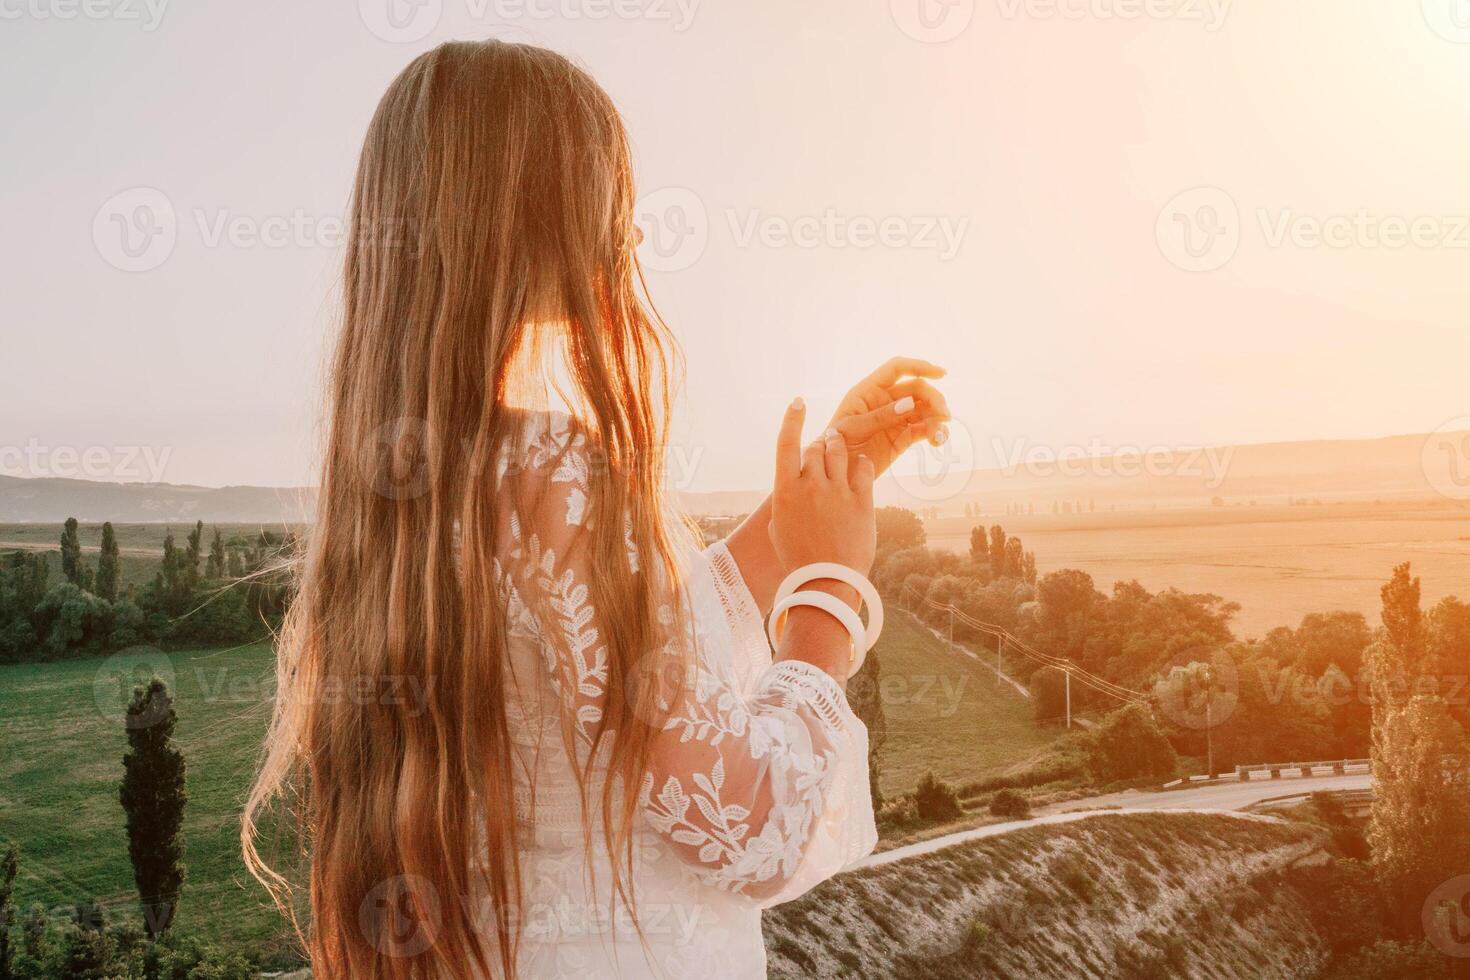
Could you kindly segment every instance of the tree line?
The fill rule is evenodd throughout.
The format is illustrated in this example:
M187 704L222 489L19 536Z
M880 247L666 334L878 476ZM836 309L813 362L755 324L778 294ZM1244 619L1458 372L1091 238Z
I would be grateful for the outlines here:
M1444 696L1451 716L1464 727L1470 722L1470 604L1448 596L1423 615L1416 635L1415 670L1387 667L1381 653L1394 642L1391 631L1371 628L1363 614L1341 611L1308 614L1296 627L1279 627L1257 641L1237 638L1230 622L1240 606L1217 595L1166 589L1153 593L1134 580L1114 583L1111 593L1101 592L1086 572L1068 568L1037 577L1034 557L999 526L974 528L968 555L926 548L921 523L890 515L880 526L880 553L874 568L875 584L895 603L907 595L957 607L975 619L1004 628L1035 649L1066 660L1116 685L1146 694L1179 754L1212 760L1215 771L1230 771L1235 765L1368 757L1376 682ZM1031 688L1039 720L1059 719L1065 713L1063 672L1009 655L1005 669ZM1105 693L1074 683L1071 692L1073 711L1110 711L1120 704ZM994 651L994 640L956 621L955 640ZM937 627L948 628L948 616L916 603L915 613Z
M225 536L217 525L206 544L206 524L197 521L180 546L171 529L164 538L162 555L151 580L124 584L119 539L111 522L103 524L99 553L95 565L85 559L76 518L67 519L59 536L61 581L51 582L52 561L46 552L16 551L0 558L0 662L57 659L103 653L141 644L180 646L246 642L264 637L281 618L290 599L290 577L285 567L300 547L296 535L262 530L255 534Z

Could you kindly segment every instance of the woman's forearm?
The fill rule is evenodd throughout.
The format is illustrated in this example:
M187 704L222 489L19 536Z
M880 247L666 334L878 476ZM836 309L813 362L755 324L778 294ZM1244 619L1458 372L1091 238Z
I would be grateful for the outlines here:
M799 606L790 610L780 644L774 652L774 661L802 660L826 672L841 686L845 688L853 655L851 639L842 624L827 612L807 606Z
M769 496L726 538L726 546L738 567L747 587L758 604L762 616L768 614L774 601L775 593L786 573L777 555L769 533L771 514L771 501Z
M789 570L784 567L777 555L769 533L771 502L769 496L725 541L726 547L735 562L763 617L768 615L774 603L775 593ZM844 583L822 578L803 584L803 588L816 588L830 592L856 609L861 606L857 591Z

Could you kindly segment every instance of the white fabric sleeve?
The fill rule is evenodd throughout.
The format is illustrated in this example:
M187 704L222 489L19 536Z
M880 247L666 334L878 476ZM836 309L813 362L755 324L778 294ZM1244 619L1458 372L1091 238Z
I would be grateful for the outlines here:
M723 544L692 557L685 578L694 649L685 651L689 684L653 743L651 762L638 791L643 818L702 879L765 906L793 899L872 850L876 839L868 781L866 728L851 710L840 686L822 670L800 659L770 664L744 684L737 675L737 662L760 667L760 650L767 649L758 608ZM533 527L517 528L515 588L537 591L553 612L559 634L543 641L547 669L579 736L590 740L601 720L608 686L608 657L599 616L590 599L589 535L583 525L588 479L581 436L569 432L546 468L546 490Z

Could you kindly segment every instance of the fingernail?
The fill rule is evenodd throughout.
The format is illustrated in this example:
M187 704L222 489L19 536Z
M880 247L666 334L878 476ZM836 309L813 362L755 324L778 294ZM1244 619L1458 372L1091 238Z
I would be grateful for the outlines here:
M932 443L936 446L944 445L948 441L949 434L946 428L938 428L932 438Z
M828 442L840 439L840 433L833 427L828 427L824 433L824 437Z
M804 399L798 395L791 403L790 410L795 411L802 411L805 407Z
M915 399L911 396L905 396L894 403L894 410L896 414L901 415L907 414L913 410L915 406Z

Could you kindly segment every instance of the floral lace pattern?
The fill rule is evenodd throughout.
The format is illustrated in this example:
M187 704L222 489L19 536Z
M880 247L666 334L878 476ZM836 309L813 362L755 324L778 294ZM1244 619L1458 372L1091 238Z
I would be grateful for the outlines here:
M640 921L661 911L690 927L645 934L648 946L615 930L527 929L522 954L527 976L683 976L698 971L708 976L764 977L764 952L759 929L759 908L795 897L870 851L876 840L867 781L867 736L835 682L817 667L792 659L772 665L755 604L722 544L700 554L689 548L685 579L696 647L688 659L687 688L653 746L651 763L637 791L643 827L636 833L634 883ZM531 843L523 854L529 902L536 908L564 903L608 908L606 855L586 852L575 775L602 717L610 680L607 651L588 584L592 577L586 521L591 475L586 439L563 415L541 416L514 460L542 491L533 528L512 522L503 550L502 588L511 620L511 655L520 688L538 693L507 709L517 744L533 746L517 773L518 810L526 814ZM537 737L560 724L570 718L582 758L571 758L560 740ZM547 628L524 611L530 589L549 611Z

